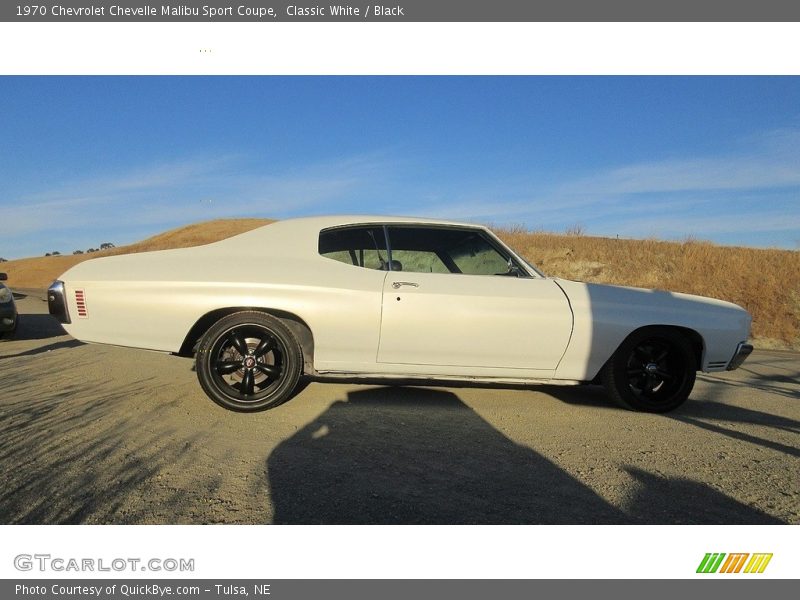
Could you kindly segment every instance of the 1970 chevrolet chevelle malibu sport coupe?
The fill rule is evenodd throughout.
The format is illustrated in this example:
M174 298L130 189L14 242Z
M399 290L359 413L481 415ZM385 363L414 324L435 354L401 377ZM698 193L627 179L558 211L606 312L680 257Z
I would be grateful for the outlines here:
M272 408L290 398L302 375L325 378L556 384L602 383L615 401L628 408L652 412L670 411L688 399L697 373L737 369L753 348L746 343L751 316L739 306L719 300L668 292L581 283L544 276L484 227L460 223L405 218L351 217L305 218L281 221L205 246L101 258L82 262L64 273L48 290L49 309L71 335L82 341L141 348L194 357L200 385L213 401L231 410L254 411Z

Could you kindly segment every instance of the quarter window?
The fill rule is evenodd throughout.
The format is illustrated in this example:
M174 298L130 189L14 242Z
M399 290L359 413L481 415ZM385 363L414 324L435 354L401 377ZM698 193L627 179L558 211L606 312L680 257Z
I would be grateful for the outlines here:
M323 230L320 234L318 252L324 257L347 264L370 269L377 269L388 270L388 252L383 227L360 226L358 227L346 227Z

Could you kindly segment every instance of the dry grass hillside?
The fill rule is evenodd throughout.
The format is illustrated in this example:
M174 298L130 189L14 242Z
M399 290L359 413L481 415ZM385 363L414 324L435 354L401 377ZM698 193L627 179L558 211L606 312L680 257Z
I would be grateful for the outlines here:
M682 243L651 240L619 240L578 235L563 235L515 229L497 231L501 237L546 274L584 281L664 289L714 297L734 302L746 308L754 316L753 335L759 347L800 349L800 253L796 251L717 246L707 242L689 241ZM43 288L74 264L94 257L200 245L226 238L272 222L265 219L233 219L206 222L175 229L134 244L88 255L28 258L2 263L0 270L8 273L11 286L19 288Z

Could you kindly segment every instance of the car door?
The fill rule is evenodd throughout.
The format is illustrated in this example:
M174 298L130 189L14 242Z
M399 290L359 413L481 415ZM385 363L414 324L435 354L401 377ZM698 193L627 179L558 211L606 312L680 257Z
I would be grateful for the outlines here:
M478 230L455 232L451 229L389 227L393 269L384 282L378 363L439 366L444 374L448 368L478 367L493 368L497 374L521 369L540 371L540 376L549 376L556 367L567 346L572 328L572 314L564 292L551 280L541 277L502 275L512 266L509 252Z

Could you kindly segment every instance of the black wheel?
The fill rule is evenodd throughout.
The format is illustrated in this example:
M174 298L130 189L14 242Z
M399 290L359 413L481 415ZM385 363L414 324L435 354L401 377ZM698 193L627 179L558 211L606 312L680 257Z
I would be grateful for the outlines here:
M196 355L196 370L200 384L208 396L216 403L230 410L245 412L254 412L272 408L284 402L291 397L296 387L303 365L301 348L291 331L279 320L265 313L248 311L235 313L221 319L208 330L201 340Z
M695 382L696 376L696 359L694 351L688 339L677 330L654 327L639 330L626 339L603 368L603 382L610 396L623 407L646 412L663 413L675 409L687 400Z

